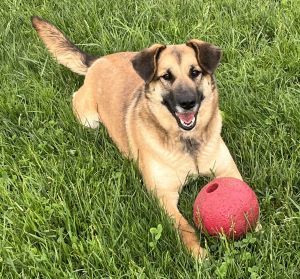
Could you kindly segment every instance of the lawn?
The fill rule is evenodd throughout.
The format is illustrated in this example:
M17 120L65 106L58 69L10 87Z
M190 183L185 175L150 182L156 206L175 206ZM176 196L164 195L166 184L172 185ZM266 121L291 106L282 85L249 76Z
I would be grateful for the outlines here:
M134 1L82 0L74 1L2 0L0 4L0 57L1 61L0 74L0 271L1 278L300 278L300 60L300 2L296 0L244 1L240 0L192 1ZM30 15L38 15L47 19L63 30L76 44L89 53L102 55L125 50L139 50L153 43L178 44L192 38L202 39L220 46L224 52L221 64L216 74L220 96L220 106L224 116L223 137L235 159L244 178L255 190L260 202L262 231L248 235L244 240L234 242L202 236L201 241L210 252L209 259L202 263L195 261L184 248L169 219L145 190L142 179L134 163L122 157L102 127L95 131L83 128L74 119L70 104L72 93L82 84L83 79L57 63L51 58L31 26ZM192 223L192 204L199 190L210 179L200 178L190 182L181 195L180 209ZM149 229L156 228L161 224L162 228L161 237L156 242Z

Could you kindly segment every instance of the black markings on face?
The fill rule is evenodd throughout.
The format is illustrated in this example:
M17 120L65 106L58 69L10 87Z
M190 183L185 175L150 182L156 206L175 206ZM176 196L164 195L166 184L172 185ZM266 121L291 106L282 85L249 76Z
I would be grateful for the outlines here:
M172 114L174 114L175 108L176 103L174 98L174 94L171 93L173 92L170 92L166 94L163 97L163 99L162 104L166 106L171 113Z
M172 50L172 54L175 58L177 63L180 65L182 61L182 55L178 50L174 49Z
M216 88L216 80L214 75L213 74L209 76L211 76L211 88L213 92Z

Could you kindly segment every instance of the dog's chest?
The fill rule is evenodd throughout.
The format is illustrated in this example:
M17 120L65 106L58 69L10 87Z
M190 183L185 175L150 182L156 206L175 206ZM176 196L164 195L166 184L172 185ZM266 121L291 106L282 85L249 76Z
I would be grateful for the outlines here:
M198 152L199 152L200 146L200 140L194 139L196 138L184 137L180 137L180 143L182 146L182 150L184 153L188 153L190 156L195 157Z
M157 155L159 155L160 159L165 162L165 164L169 165L175 172L182 175L179 176L185 176L189 174L194 174L198 172L197 166L196 159L197 154L200 148L200 142L191 138L180 138L179 140L175 140L170 142L166 145L157 144L153 149Z

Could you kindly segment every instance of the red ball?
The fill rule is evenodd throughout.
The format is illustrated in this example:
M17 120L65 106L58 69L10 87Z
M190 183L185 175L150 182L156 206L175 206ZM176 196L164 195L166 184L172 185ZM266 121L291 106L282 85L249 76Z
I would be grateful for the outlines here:
M194 203L193 210L193 216L196 226L211 235L216 236L221 233L225 234L228 238L238 239L244 236L249 230L254 229L259 217L259 206L257 198L253 190L244 182L235 178L224 177L220 178L216 178L201 189Z

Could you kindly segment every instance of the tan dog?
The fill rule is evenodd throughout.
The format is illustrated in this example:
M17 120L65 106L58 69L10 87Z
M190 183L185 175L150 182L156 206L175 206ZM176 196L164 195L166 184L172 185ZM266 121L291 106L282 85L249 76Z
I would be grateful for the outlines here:
M188 175L210 175L214 173L217 177L226 176L242 178L229 152L220 135L221 129L221 118L218 105L218 94L213 74L219 63L221 55L220 49L210 44L197 40L192 40L182 45L171 45L167 46L156 44L140 52L127 52L117 53L98 58L90 56L80 50L69 41L58 29L48 22L38 17L32 17L32 24L49 50L58 61L75 72L86 76L83 86L73 96L73 109L80 122L84 125L92 128L97 128L100 122L104 124L113 140L123 154L137 160L139 168L142 173L147 189L156 196L170 217L172 217L185 245L196 257L205 255L205 250L201 248L194 229L182 215L177 207L180 192L186 180Z

